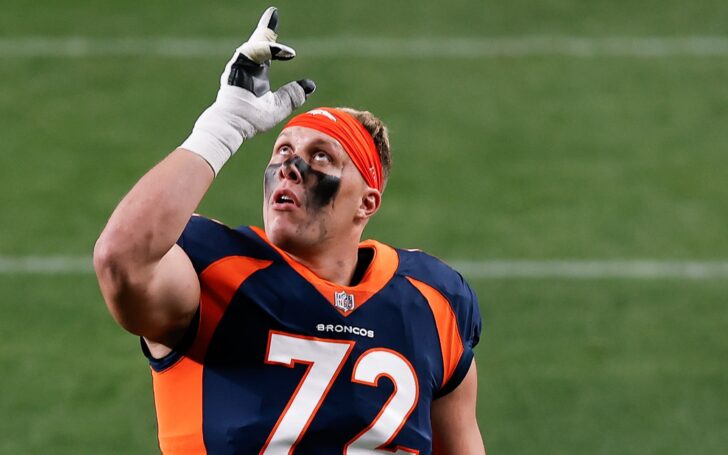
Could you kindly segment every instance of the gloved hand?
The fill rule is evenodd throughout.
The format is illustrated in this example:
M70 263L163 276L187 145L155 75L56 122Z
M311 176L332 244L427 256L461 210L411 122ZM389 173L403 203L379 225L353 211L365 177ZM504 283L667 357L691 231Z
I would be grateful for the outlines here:
M291 114L293 110L301 106L305 100L315 89L314 81L306 79L286 84L274 92L270 91L268 72L271 60L289 60L295 57L295 51L290 47L277 43L278 14L276 8L270 7L263 14L256 28L248 40L236 49L220 78L220 87L215 102L203 112L196 122L192 132L180 147L199 155L207 161L217 175L224 164L238 149L242 143L256 134L269 130Z

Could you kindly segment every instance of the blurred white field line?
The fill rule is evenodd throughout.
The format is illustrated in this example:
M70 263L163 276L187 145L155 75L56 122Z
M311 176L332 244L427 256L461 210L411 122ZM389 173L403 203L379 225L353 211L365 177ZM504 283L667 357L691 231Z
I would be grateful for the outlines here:
M553 278L578 279L716 279L728 278L728 261L671 261L649 260L454 260L448 262L468 278L491 278L495 279L516 278L534 279ZM18 257L0 256L0 274L6 275L81 274L93 274L92 261L90 257L61 256L22 256Z
M484 58L537 56L606 57L610 56L648 58L678 56L712 57L728 56L728 36L703 36L699 35L675 36L646 36L640 37L618 36L586 37L578 36L529 35L493 37L415 37L399 38L340 36L291 39L284 40L308 58L329 58L347 56L359 57L424 59L433 58ZM216 38L194 37L106 37L72 36L47 37L39 36L17 36L13 37L0 37L0 57L45 57L68 58L120 56L191 58L228 56L232 48L239 43L241 37Z
M481 278L549 278L594 279L612 278L623 279L703 279L728 278L728 261L670 261L648 260L487 260L483 261L451 261L451 265L466 277Z
M92 259L90 257L60 256L0 256L0 274L82 274L93 273Z

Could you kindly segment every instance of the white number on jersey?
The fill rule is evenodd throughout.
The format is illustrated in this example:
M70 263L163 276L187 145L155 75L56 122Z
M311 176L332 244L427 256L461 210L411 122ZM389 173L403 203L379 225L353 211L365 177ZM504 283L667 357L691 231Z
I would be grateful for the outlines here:
M307 370L287 404L260 452L264 455L286 455L291 453L312 421L355 344L353 341L327 340L270 331L266 363L286 366L291 368L297 363L309 364ZM401 354L389 349L375 348L367 351L358 358L350 381L375 388L383 375L394 383L394 391L370 425L364 429L344 447L344 455L393 454L379 448L390 443L399 432L416 405L419 391L416 374L412 366ZM414 454L416 450L398 447L396 454Z

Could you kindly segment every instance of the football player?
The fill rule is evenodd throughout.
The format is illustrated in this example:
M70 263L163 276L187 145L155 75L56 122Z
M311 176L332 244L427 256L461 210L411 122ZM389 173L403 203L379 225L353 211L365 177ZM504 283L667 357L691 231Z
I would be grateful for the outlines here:
M151 366L160 448L164 454L243 453L280 454L485 454L475 412L477 381L473 351L482 330L477 299L462 276L438 260L419 251L397 249L375 241L361 241L364 227L380 206L391 162L387 129L372 113L345 108L317 108L293 117L278 135L264 176L263 229L246 225L234 229L193 213L221 168L246 140L275 126L303 104L316 87L310 79L293 82L271 92L268 76L270 61L294 58L294 50L277 42L278 15L274 7L267 9L249 40L237 48L222 74L216 100L200 117L184 143L145 174L117 206L95 246L94 263L103 296L113 317L123 327L140 338Z

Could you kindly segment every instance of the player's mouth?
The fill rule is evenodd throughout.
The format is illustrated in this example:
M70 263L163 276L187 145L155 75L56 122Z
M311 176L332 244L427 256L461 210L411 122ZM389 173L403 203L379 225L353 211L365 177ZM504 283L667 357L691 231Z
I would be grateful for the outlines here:
M279 189L274 192L271 198L271 203L274 210L288 211L301 206L300 201L294 192L290 190L286 189Z

